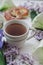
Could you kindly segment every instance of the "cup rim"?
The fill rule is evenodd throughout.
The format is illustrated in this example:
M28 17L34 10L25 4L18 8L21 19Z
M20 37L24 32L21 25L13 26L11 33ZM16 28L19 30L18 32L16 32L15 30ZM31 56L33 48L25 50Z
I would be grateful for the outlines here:
M29 27L28 30L23 34L18 36L14 36L9 34L5 31L6 28L4 28L4 32L7 36L14 38L16 37L20 37L24 36L29 33ZM23 22L20 20L18 20L14 19L16 20L11 20L4 24L5 25L11 22L11 21L19 21ZM12 24L14 22L10 23ZM25 22L24 21L24 23L25 23ZM26 22L26 24L27 24L27 23ZM5 27L5 26L4 25L4 27Z

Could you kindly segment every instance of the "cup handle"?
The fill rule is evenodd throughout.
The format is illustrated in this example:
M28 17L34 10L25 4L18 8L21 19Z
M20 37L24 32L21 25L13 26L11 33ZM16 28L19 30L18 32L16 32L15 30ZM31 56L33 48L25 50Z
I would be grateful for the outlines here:
M34 34L27 38L27 40L31 39L32 38L36 35L36 29L32 28L30 28L28 29L34 31Z

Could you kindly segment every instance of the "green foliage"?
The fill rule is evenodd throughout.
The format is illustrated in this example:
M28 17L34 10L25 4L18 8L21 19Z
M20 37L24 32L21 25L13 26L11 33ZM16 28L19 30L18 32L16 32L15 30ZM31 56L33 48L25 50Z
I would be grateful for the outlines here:
M37 15L36 11L32 10L31 10L30 14L31 16L32 21L36 15L37 17Z
M0 65L6 65L5 62L4 56L2 50L0 50Z

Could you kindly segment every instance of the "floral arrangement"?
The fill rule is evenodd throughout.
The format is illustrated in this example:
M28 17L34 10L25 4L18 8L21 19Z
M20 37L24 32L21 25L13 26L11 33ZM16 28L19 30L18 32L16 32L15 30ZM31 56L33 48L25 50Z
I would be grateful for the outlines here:
M43 1L27 1L23 3L25 4L21 5L25 7L29 10L30 10L30 15L32 19L32 21L34 17L40 13L43 12Z

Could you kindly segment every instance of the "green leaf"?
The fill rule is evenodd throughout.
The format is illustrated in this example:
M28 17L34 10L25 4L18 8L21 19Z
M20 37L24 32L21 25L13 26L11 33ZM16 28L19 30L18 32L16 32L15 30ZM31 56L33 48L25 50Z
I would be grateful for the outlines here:
M5 62L4 56L2 50L0 50L0 65L6 65Z
M39 65L43 65L43 47L39 47L39 49L38 47L34 53L33 52L33 57L37 60L39 60L37 61L41 64Z
M32 10L30 13L32 21L36 15L37 17L37 15L36 11Z
M43 30L43 13L39 15L33 20L33 25L32 26L41 30Z
M5 0L5 3L4 1L3 5L0 9L0 11L4 11L12 7L14 7L14 5L12 1L13 0Z

